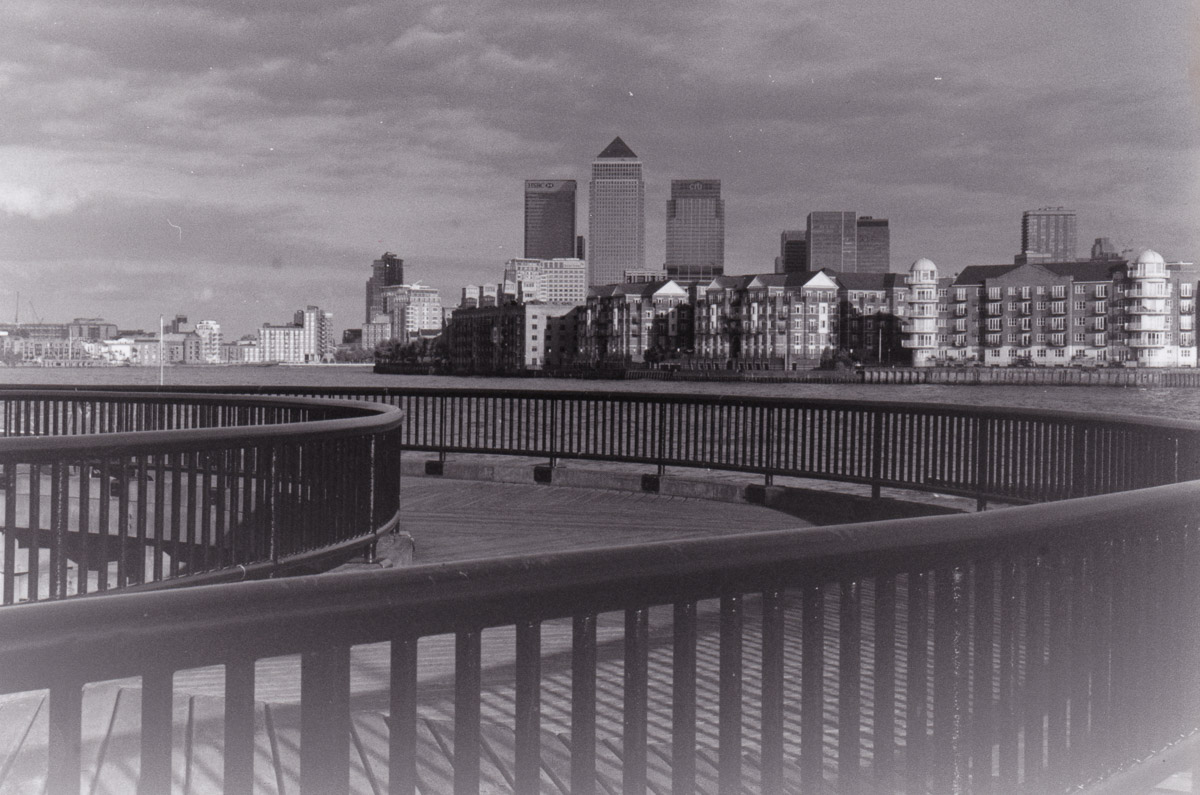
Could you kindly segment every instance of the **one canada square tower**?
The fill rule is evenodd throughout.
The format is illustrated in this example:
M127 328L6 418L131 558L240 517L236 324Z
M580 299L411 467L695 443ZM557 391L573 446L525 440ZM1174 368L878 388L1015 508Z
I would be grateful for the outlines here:
M601 285L622 282L626 271L643 269L645 258L644 186L641 160L618 136L593 160L589 188L589 236L588 243L589 285Z

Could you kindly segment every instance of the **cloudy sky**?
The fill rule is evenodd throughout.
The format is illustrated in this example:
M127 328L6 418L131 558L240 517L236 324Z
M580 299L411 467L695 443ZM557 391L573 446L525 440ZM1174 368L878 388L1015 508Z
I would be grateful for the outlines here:
M670 178L721 178L727 211L727 272L770 271L781 229L799 227L813 209L849 209L891 219L893 270L927 255L951 272L969 264L1008 262L1018 248L1020 211L1052 204L1077 209L1081 250L1102 234L1123 247L1154 247L1170 259L1200 258L1200 20L1194 0L1023 0L947 3L932 0L650 3L529 0L462 0L452 3L303 0L285 3L67 0L7 0L0 35L0 320L12 319L19 290L21 319L100 315L123 326L156 327L159 313L216 319L236 336L312 302L333 310L338 329L362 324L363 288L371 260L387 249L405 258L409 278L437 286L450 304L463 283L498 280L504 259L522 254L522 181L527 178L576 178L584 206L589 162L617 134L641 156L646 169L648 263L662 263L665 202Z

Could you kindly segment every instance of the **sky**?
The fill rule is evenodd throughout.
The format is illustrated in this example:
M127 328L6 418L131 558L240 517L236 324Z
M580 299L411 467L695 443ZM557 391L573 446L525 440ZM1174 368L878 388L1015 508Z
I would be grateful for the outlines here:
M663 3L587 0L462 0L452 3L301 0L285 3L89 0L7 0L0 35L0 319L60 321L98 315L125 328L157 328L159 314L220 321L230 339L312 303L332 311L337 329L362 325L369 263L386 250L405 259L407 279L439 287L445 304L456 304L461 285L500 280L504 261L523 254L523 180L571 177L579 181L579 230L585 234L589 162L618 134L642 158L646 176L647 264L661 264L665 251L665 205L671 179L720 178L726 206L726 273L770 272L782 229L800 228L813 210L849 210L890 219L893 271L927 256L950 274L968 265L1010 262L1018 249L1021 211L1050 205L1076 210L1081 255L1096 236L1111 237L1119 249L1153 247L1169 259L1200 259L1200 11L1196 0L1010 0L1004 3L768 1Z

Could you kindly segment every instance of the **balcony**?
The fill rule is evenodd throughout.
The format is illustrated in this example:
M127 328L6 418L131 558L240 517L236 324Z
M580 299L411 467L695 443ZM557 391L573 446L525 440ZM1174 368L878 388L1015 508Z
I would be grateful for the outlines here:
M1128 331L1138 332L1143 331L1154 331L1161 332L1169 330L1168 324L1169 316L1165 315L1143 315L1132 319L1125 324L1125 329ZM1103 330L1103 328L1098 328L1095 330Z
M927 318L904 322L900 326L901 333L911 334L914 333L935 333L937 330L937 323L936 319L930 319Z
M79 599L0 609L0 659L0 693L49 692L39 749L22 763L45 772L32 791L78 792L97 759L119 766L131 791L166 792L172 788L174 727L175 682L192 668L222 666L206 683L220 705L206 720L220 742L204 746L203 771L234 792L287 777L289 792L344 793L352 787L427 791L538 790L551 773L571 791L644 792L652 775L658 791L787 791L799 779L817 789L948 792L970 786L973 759L1002 762L975 791L1037 793L1048 779L1074 790L1148 759L1166 775L1162 751L1194 733L1197 610L1196 468L1200 439L1191 425L1059 412L725 397L393 388L326 390L326 394L392 402L408 415L394 437L343 449L425 453L439 475L447 453L540 458L533 477L557 483L556 459L594 459L661 470L640 478L640 489L667 490L666 466L820 478L1034 505L965 514L487 559L461 563ZM27 454L62 478L82 445L36 434L87 432L48 404L67 402L63 391L31 406L28 394L5 403L5 429L36 437L0 440L7 467ZM141 691L112 747L79 745L90 684L139 676ZM293 659L296 730L278 750L260 739L261 714L262 665ZM125 428L111 444L134 455L199 455L228 434L173 432L139 442L140 426ZM335 494L342 479L294 490L289 476L256 467L248 504L276 505ZM139 410L112 414L126 424L167 420L156 396L126 397ZM326 477L339 478L341 462L311 453L245 459L317 464ZM811 430L848 444L797 445L786 428ZM262 451L296 430L285 420L249 446ZM228 471L215 481L217 504L232 505ZM1066 711L1088 715L1088 732L1069 733ZM281 531L322 527L302 510ZM255 409L261 399L223 398L240 409ZM745 494L769 498L773 491L751 482ZM1072 755L1059 757L1040 748L1062 748L1070 735Z
M1163 332L1142 332L1140 333L1130 333L1124 343L1129 347L1134 348L1158 348L1165 347L1167 343Z
M1156 315L1166 314L1167 310L1165 304L1165 300L1145 299L1128 303L1125 307L1125 313L1132 315Z
M1156 284L1143 284L1135 285L1128 290L1126 294L1127 298L1134 299L1141 299L1146 298L1150 299L1170 297L1169 285L1165 282Z

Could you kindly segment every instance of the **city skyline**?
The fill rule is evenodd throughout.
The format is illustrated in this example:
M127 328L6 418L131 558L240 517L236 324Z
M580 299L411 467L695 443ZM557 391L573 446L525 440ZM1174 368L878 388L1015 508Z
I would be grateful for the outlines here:
M770 271L782 229L799 229L809 208L860 207L890 221L894 270L924 255L948 267L1012 261L1021 212L1043 206L1069 206L1078 213L1080 242L1109 236L1117 249L1153 247L1172 260L1199 257L1197 87L1187 76L1197 28L1193 4L1168 1L1149 11L1108 0L1087 5L971 7L949 19L934 2L853 7L708 4L689 16L653 9L510 7L413 5L399 14L382 4L305 6L287 12L165 2L151 15L132 5L30 1L16 8L5 27L0 170L0 314L9 316L19 289L22 315L61 318L99 314L150 327L163 312L219 317L235 335L315 301L348 323L362 314L362 267L387 249L404 258L413 278L451 295L522 252L522 183L529 178L586 179L588 161L614 134L623 136L646 164L646 266L665 262L664 205L672 178L696 174L719 178L733 219L727 229L726 272Z

